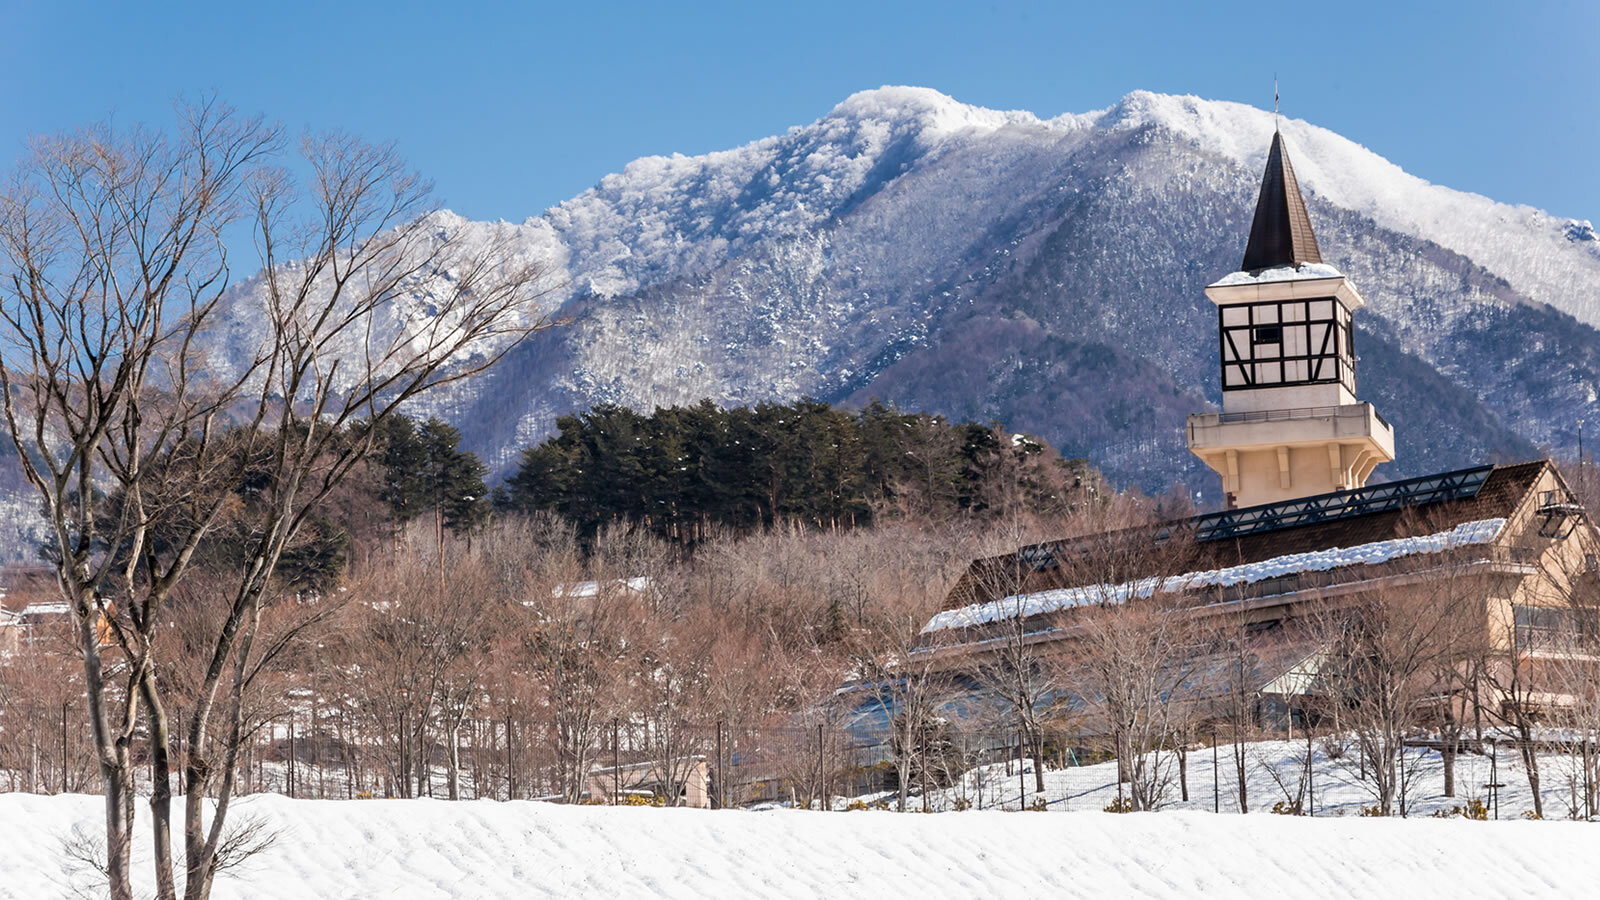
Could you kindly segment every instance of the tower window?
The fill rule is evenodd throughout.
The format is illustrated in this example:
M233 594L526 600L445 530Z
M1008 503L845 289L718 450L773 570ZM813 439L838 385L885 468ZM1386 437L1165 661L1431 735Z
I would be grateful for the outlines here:
M1341 383L1354 393L1354 356L1349 311L1333 297L1232 304L1218 307L1223 390L1227 391L1267 387Z

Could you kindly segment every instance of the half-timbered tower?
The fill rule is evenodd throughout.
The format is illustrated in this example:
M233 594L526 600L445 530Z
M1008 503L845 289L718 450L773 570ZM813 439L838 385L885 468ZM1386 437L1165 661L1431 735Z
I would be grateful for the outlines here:
M1375 466L1394 459L1393 430L1371 404L1357 400L1352 315L1365 301L1338 269L1324 262L1281 134L1274 134L1241 270L1206 287L1206 296L1217 306L1222 412L1190 415L1187 428L1189 449L1222 477L1228 507L1246 507L1362 487Z

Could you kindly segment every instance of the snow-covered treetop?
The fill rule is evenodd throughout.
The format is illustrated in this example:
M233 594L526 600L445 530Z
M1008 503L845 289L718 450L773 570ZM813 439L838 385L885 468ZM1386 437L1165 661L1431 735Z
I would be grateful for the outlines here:
M536 220L549 225L548 238L563 245L550 253L570 257L569 281L575 292L614 295L635 291L661 278L691 275L770 236L817 229L914 168L930 165L953 148L992 143L998 150L1018 143L1045 152L1074 134L1157 128L1259 173L1276 123L1271 112L1236 103L1134 91L1108 109L1044 119L1025 111L997 111L963 103L928 88L888 86L853 94L815 122L737 148L694 156L675 155L642 157ZM1570 219L1427 183L1352 141L1301 120L1283 118L1280 127L1295 148L1296 174L1310 197L1369 216L1380 225L1429 238L1474 260L1530 296L1600 325L1600 301L1571 285L1573 266L1587 270L1600 285L1600 242L1570 240ZM927 224L906 222L904 228L915 230Z

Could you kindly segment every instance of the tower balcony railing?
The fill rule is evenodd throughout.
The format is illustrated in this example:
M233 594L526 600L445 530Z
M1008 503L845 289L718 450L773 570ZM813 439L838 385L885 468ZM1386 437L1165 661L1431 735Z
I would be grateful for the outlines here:
M1219 413L1218 422L1222 424L1257 422L1264 422L1349 415L1367 415L1366 404L1352 404L1345 406L1329 406L1252 411L1246 412ZM1380 415L1379 420L1387 424Z
M1370 402L1355 402L1341 405L1238 411L1195 413L1187 418L1187 442L1191 450L1203 454L1228 449L1257 449L1299 444L1312 445L1335 443L1368 446L1383 460L1393 459L1393 427L1380 416Z

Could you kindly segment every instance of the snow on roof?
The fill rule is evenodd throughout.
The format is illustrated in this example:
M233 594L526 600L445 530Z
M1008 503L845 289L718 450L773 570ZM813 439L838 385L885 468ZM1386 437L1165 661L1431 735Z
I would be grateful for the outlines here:
M1079 606L1123 602L1130 598L1147 598L1157 591L1176 592L1204 587L1246 584L1296 573L1323 571L1347 566L1382 563L1405 556L1438 552L1454 547L1487 543L1497 538L1507 521L1502 517L1464 523L1435 534L1373 542L1350 547L1291 554L1252 563L1168 577L1150 577L1116 585L1102 584L1059 589L1018 595L938 613L922 628L922 633L985 624L1014 617L1027 617Z
M1284 266L1266 269L1255 272L1238 271L1230 274L1208 286L1217 287L1292 281L1337 278L1343 277L1342 273L1334 266L1323 263L1305 263L1298 266Z
M596 581L584 581L556 587L552 592L553 596L592 597L598 595L600 588L600 583ZM652 584L652 579L647 576L636 576L624 579L617 579L606 582L608 585L621 587L632 592L641 593L647 590Z
M70 604L62 601L54 602L39 602L31 603L19 612L23 617L39 616L49 616L54 615L63 616L71 614Z
M592 765L589 771L591 775L617 771L624 772L634 770L643 770L661 766L661 762L658 758L621 764L621 766L606 766ZM702 754L675 756L670 759L673 764L704 761L706 757Z

